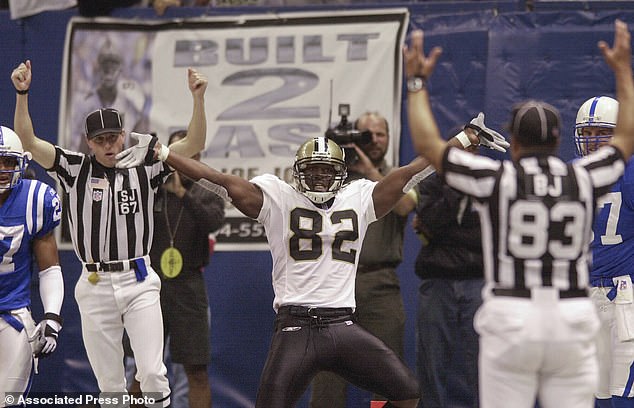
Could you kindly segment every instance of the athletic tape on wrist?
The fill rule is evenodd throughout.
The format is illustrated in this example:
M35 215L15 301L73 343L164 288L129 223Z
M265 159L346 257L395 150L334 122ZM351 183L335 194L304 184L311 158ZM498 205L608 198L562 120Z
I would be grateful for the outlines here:
M455 136L464 148L466 148L472 145L471 141L470 140L464 131L462 131L457 135Z
M163 161L165 161L167 158L170 152L169 148L165 144L161 144L161 147L157 155L158 160Z
M414 187L423 180L435 172L435 168L430 165L418 173L413 176L405 185L402 190L405 195L408 191Z

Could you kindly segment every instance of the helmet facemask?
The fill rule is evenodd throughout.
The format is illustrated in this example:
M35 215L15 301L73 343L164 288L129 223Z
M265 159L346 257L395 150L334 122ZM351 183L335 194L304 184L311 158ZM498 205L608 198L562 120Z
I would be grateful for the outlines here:
M584 156L596 150L601 146L607 144L613 136L613 132L616 125L618 110L618 101L612 98L605 96L601 96L588 99L579 109L576 119L574 139L576 152L576 156Z
M295 163L293 169L293 173L296 183L296 188L314 203L319 204L323 203L333 198L343 184L347 176L343 150L333 141L323 137L318 137L305 142L298 150Z
M584 132L588 130L589 126L587 126L576 129L575 138L575 146L577 157L585 156L595 151L600 147L608 143L612 139L613 133L613 128L594 126L593 127L598 129L602 133L594 135L584 135Z

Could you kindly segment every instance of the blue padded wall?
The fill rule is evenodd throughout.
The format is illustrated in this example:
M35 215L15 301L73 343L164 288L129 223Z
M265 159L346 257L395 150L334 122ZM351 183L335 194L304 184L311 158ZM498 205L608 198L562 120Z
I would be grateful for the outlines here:
M531 98L544 99L561 110L564 127L561 152L566 159L573 158L572 129L577 108L585 99L598 94L614 94L613 78L595 45L600 38L611 42L613 21L617 16L634 26L634 12L618 10L584 11L582 3L566 2L565 8L544 7L544 11L523 12L524 2L430 2L410 4L389 3L396 6L409 6L411 13L410 28L424 28L426 50L437 44L445 48L439 66L429 82L433 107L441 131L445 134L456 125L465 123L481 110L485 110L488 126L501 130L508 119L510 108L515 102ZM268 252L223 252L214 254L211 264L205 271L212 315L212 362L210 367L215 407L253 407L257 385L268 347L274 316L271 305L273 297L270 279L271 260ZM38 135L56 142L63 46L66 24L76 12L71 10L44 14L18 21L11 21L7 11L0 12L0 98L0 123L13 125L14 93L8 77L14 66L26 57L33 60L35 77L31 98L31 111ZM61 257L66 281L66 296L63 311L66 320L58 351L40 365L41 374L34 379L34 391L95 391L96 384L83 350L78 312L72 292L81 268L73 253L65 250ZM405 260L398 270L407 312L406 341L406 361L414 368L414 326L416 311L418 281L413 271L413 264L420 243L408 227L405 242ZM202 14L241 13L246 9L205 9L183 8L168 10L166 17L188 17ZM403 134L401 138L401 162L407 162L415 156L407 131L406 113L403 109ZM118 17L154 18L151 9L121 9L113 13ZM368 406L369 394L355 390L348 399L352 407ZM42 312L38 297L34 296L34 315ZM271 11L263 8L251 8L251 12ZM304 397L299 407L308 406ZM387 7L386 2L372 7Z

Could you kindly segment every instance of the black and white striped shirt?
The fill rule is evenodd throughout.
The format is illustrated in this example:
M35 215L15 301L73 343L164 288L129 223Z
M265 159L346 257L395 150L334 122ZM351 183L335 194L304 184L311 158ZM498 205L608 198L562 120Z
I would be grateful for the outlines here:
M143 165L128 169L107 168L99 164L94 157L64 149L56 146L55 164L48 172L59 181L68 200L67 209L72 240L75 251L80 260L84 262L105 262L138 258L149 254L154 230L153 211L155 198L159 185L163 183L170 173L169 168L161 162L155 162L151 165Z
M480 213L486 283L494 287L521 289L540 287L553 287L563 290L585 289L588 285L590 253L589 246L597 199L607 193L624 171L625 163L619 151L611 146L606 146L595 153L573 163L567 164L557 157L549 155L523 157L517 163L493 160L482 156L476 156L454 148L448 149L443 160L444 178L450 186L475 198L474 206Z

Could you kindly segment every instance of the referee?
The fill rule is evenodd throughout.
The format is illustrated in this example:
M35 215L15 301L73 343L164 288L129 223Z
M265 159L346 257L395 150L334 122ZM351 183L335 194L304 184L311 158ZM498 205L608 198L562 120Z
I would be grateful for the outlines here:
M632 77L630 34L625 23L616 20L613 49L602 41L599 46L605 60L615 73L617 94L620 104L617 123L611 143L573 164L567 164L556 156L560 140L560 119L556 109L542 102L530 101L515 106L510 123L512 161L499 161L451 148L441 139L431 111L428 94L424 86L414 89L408 86L408 115L414 147L436 167L450 186L473 197L481 222L485 276L484 303L477 313L474 325L480 336L480 402L482 408L501 407L530 408L537 397L542 408L585 408L593 406L593 394L598 384L595 338L599 325L596 309L587 295L589 254L589 244L597 199L607 193L623 172L626 162L634 150L634 87ZM419 30L412 34L412 46L404 51L408 81L422 83L432 72L442 50L434 48L427 57L422 53L423 33Z
M83 270L75 289L75 295L80 311L84 344L101 392L126 393L123 359L122 335L125 327L135 355L141 390L156 401L158 406L168 406L170 402L170 391L163 360L163 324L159 299L160 279L149 263L149 255L153 234L153 212L155 196L159 187L170 173L170 168L158 161L148 161L130 169L117 169L115 155L123 150L125 134L121 115L114 109L98 109L87 116L85 126L87 143L93 154L88 155L63 149L36 137L28 110L28 93L32 77L31 62L27 60L14 70L11 77L17 92L15 126L25 148L32 153L33 159L57 178L68 200L68 213L71 236L76 254L83 263ZM171 148L191 157L204 148L206 129L204 98L208 80L192 69L188 69L188 85L193 97L193 115L185 138Z

